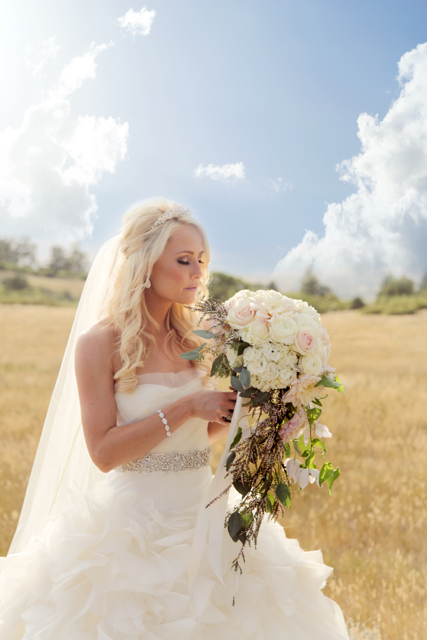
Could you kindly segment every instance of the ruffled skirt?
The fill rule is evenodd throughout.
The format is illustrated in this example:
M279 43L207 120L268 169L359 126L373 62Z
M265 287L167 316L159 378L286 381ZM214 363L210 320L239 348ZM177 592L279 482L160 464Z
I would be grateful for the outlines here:
M209 467L172 474L146 474L112 471L90 491L85 494L70 490L70 503L64 512L51 518L41 535L34 537L24 551L2 558L0 578L0 640L342 640L348 638L340 607L321 592L332 569L324 565L321 551L304 552L295 540L288 539L280 525L265 519L262 525L256 550L248 547L242 575L229 568L239 549L224 529L223 551L224 587L210 569L207 557L203 557L197 577L190 587L187 575L187 562L195 531L197 514L212 476Z

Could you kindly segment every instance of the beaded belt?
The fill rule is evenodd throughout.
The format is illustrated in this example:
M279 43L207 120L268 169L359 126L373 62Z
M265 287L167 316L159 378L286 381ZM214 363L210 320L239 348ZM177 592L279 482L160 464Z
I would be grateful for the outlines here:
M180 453L150 453L115 468L117 471L135 471L140 473L149 472L177 472L185 470L197 469L209 465L210 461L210 448L209 446L202 450L196 450Z

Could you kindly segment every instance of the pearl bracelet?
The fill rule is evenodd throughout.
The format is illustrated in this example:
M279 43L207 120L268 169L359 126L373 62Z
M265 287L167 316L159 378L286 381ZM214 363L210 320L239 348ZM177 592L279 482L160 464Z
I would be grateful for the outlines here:
M171 437L170 429L166 419L163 412L159 409L157 412L165 427L167 437Z

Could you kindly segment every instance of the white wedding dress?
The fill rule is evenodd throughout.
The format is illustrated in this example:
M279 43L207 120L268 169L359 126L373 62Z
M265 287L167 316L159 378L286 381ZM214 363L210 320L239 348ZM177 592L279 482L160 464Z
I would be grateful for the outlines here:
M32 538L24 550L2 559L0 578L0 640L348 640L342 612L338 605L323 594L322 589L332 569L324 565L320 551L303 552L295 540L288 540L280 524L264 519L256 549L248 547L242 575L229 567L239 548L224 529L222 548L224 585L211 569L206 553L202 558L196 577L190 586L187 571L187 563L194 536L197 516L212 478L208 460L207 422L193 417L153 450L148 469L130 470L119 468L111 471L86 494L70 489L70 501L65 511L50 518L41 535ZM133 394L116 393L118 425L139 421L185 396L203 388L200 371L195 369L175 374L142 374ZM229 499L231 503L239 496L233 489Z

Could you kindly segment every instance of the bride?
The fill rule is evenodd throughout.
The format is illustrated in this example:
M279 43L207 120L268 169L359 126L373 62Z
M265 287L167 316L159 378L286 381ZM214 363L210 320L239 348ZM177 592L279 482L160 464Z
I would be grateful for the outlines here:
M304 552L295 540L289 540L279 523L263 520L256 550L248 548L242 574L230 569L237 547L223 527L223 517L211 507L205 509L212 480L209 445L227 433L236 403L236 392L215 389L206 364L179 359L181 353L195 348L202 340L193 333L197 318L187 307L207 293L209 249L204 230L188 209L164 198L148 199L125 215L122 232L103 245L92 265L78 308L41 437L18 526L8 555L0 564L0 640L244 640L348 640L343 616L339 606L321 592L332 570L323 564L321 551ZM229 509L239 495L232 489L224 499Z

